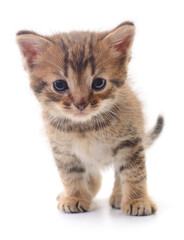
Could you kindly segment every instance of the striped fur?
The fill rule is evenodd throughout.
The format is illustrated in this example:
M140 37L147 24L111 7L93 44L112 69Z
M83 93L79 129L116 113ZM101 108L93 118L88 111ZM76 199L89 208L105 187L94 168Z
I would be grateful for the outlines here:
M30 85L42 107L43 113L43 118L55 160L64 188L64 193L58 196L58 208L67 213L79 213L88 211L92 200L99 190L101 183L100 169L113 163L115 167L115 179L113 191L109 201L113 208L121 208L124 213L130 215L148 215L156 212L156 207L148 195L146 185L147 178L145 161L145 151L159 135L163 127L163 118L159 116L156 126L146 134L144 130L144 123L141 104L136 95L127 82L127 68L130 58L131 47L133 42L135 28L132 22L124 22L111 31L101 32L79 32L61 33L50 36L42 36L32 31L21 31L17 33L17 40L24 62L24 66L30 77ZM58 80L65 81L69 87L62 92L58 92L53 83ZM99 90L92 88L92 83L97 77L105 80L105 86Z

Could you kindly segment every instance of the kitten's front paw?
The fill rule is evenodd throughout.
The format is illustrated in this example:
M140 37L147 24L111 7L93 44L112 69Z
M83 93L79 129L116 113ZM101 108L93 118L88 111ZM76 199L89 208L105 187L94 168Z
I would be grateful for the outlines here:
M116 195L112 194L110 198L109 202L112 208L120 209L122 196L120 195Z
M156 206L151 200L142 198L140 199L130 200L126 202L123 202L121 208L124 214L135 216L144 216L153 214L157 211L157 207Z
M90 206L90 202L88 200L80 199L82 198L72 197L66 197L60 200L59 201L58 205L58 209L65 212L66 213L79 213L86 212L88 211Z

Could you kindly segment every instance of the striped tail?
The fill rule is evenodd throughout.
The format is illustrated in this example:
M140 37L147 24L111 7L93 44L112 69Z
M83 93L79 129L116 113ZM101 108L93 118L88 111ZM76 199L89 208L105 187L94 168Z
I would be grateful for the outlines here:
M150 147L153 143L159 136L162 131L164 124L164 118L161 116L159 116L157 120L157 122L155 126L146 134L145 142L144 144L145 148L146 148Z

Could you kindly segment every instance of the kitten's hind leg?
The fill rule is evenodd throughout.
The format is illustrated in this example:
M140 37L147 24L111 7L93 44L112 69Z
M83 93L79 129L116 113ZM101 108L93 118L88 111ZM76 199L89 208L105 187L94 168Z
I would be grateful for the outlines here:
M145 160L145 153L143 145L141 139L139 141L129 143L127 140L126 145L126 151L124 154L125 160L121 159L121 150L119 150L119 161L117 162L117 166L119 163L119 173L121 181L122 187L122 193L123 197L121 203L121 208L124 214L136 216L143 216L152 214L156 212L157 208L154 202L150 198L147 191L147 180Z
M99 170L95 171L95 173L90 173L88 177L87 176L87 180L88 190L89 190L92 197L93 198L94 198L100 189L101 185L102 179L100 172L98 171Z
M119 175L119 173L118 175L116 171L115 175L115 179L114 184L113 191L110 198L109 202L112 208L120 209L121 205L122 195L122 190L121 181Z

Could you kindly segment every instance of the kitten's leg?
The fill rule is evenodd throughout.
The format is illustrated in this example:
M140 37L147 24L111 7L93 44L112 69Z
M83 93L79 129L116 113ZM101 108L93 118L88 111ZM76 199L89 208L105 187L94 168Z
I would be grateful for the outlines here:
M95 172L96 173L89 173L88 176L87 183L88 187L88 191L89 190L92 197L93 198L94 198L100 189L101 185L101 182L102 178L100 173L97 169Z
M102 178L100 172L98 172L98 169L95 173L95 174L92 173L88 174L87 181L87 187L90 192L90 194L92 197L93 198L94 198L100 189L101 185ZM62 199L64 196L64 192L61 192L57 197L57 199L58 201Z
M65 155L55 158L56 162L64 188L64 192L63 197L60 198L58 204L58 209L63 211L67 213L76 213L85 212L89 210L90 205L92 198L92 196L88 190L87 183L86 174L86 170L75 156L63 156Z
M115 180L114 184L113 191L112 193L109 201L112 208L115 208L120 209L121 202L122 198L122 189L120 177L118 173L116 171L115 174Z
M122 184L122 192L123 198L121 204L121 208L123 212L123 213L136 216L149 215L156 212L157 208L156 206L149 197L147 191L146 174L145 159L144 148L139 143L139 146L133 147L129 153L129 154L126 159L120 166L119 164L119 172Z
M85 212L89 210L91 201L99 189L100 185L101 179L99 174L89 174L88 170L84 167L79 159L74 155L62 155L54 154L56 163L61 177L62 182L64 186L64 191L63 195L59 199L58 205L58 209L68 213L76 213Z

